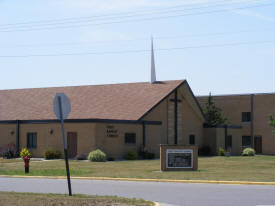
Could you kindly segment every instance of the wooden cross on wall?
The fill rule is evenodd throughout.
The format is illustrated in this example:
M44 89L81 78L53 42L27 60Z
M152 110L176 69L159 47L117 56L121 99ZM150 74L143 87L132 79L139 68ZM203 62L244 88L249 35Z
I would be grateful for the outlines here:
M175 125L174 132L175 135L174 142L176 145L178 142L178 129L177 125L178 119L178 102L182 102L182 100L178 99L178 93L176 88L175 93L175 97L174 99L170 99L171 102L174 102L175 105L174 110L174 119L175 117L174 121Z

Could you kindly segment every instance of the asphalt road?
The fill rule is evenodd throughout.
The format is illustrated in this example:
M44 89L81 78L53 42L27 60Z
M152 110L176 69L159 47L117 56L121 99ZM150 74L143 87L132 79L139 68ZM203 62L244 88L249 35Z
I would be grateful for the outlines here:
M72 180L72 187L73 193L96 195L114 195L124 197L132 197L164 203L164 205L199 206L236 206L275 205L275 186L240 185L205 184L187 183L171 183L149 182L116 181L96 180ZM67 182L63 179L47 179L25 178L6 178L0 177L0 191L32 192L41 193L67 193Z

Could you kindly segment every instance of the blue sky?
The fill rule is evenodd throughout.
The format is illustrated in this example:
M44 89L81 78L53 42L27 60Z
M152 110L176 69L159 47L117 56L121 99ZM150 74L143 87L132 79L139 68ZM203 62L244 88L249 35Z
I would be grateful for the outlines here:
M275 92L275 0L124 0L11 0L0 0L0 66L1 70L0 83L0 89L6 89L101 84L149 81L150 67L150 39L152 34L154 38L157 80L187 79L195 95L207 95L210 91L214 94L249 93L260 92Z

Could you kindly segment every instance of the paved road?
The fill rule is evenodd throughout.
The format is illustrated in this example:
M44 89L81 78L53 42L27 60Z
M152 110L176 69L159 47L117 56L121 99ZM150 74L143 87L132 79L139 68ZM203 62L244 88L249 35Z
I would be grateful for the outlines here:
M115 195L125 197L133 197L165 203L165 205L196 206L236 206L275 205L275 186L236 185L201 184L175 183L143 182L121 181L82 180L72 180L72 187L73 193L97 195ZM32 192L43 193L61 193L63 194L67 192L67 185L66 180L57 179L15 178L4 178L0 177L0 191Z

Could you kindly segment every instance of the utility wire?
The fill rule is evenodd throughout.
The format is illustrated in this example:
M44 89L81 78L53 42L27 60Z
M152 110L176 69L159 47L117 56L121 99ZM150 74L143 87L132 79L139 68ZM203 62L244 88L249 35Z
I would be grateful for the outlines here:
M83 52L67 53L47 54L38 54L18 55L0 55L0 58L18 58L37 57L48 57L69 56L74 56L93 55L97 55L116 54L137 53L151 52L151 50L149 49L141 49L139 50L131 50L115 51L95 52ZM155 51L167 51L184 50L191 49L210 48L214 48L227 47L243 45L264 44L271 43L275 43L275 40L267 40L265 41L257 41L241 42L237 42L221 44L209 44L194 46L179 47L169 48L165 48L155 49Z
M59 42L47 44L14 44L16 45L4 44L0 45L0 47L9 47L7 48L16 47L41 47L62 46L79 46L84 45L84 46L88 45L97 44L109 44L125 42L129 42L146 41L149 39L145 37L142 38L130 39L104 40L100 41L72 42ZM269 27L271 28L263 29L249 29L236 31L220 32L205 33L193 34L189 34L173 36L154 36L154 40L179 39L195 38L202 37L221 36L238 34L247 33L257 32L275 31L275 27Z
M162 8L158 9L138 11L130 12L118 13L103 15L97 15L82 17L76 17L57 19L48 20L36 21L21 22L17 23L4 24L0 24L0 27L9 28L9 27L20 26L28 26L34 24L39 24L36 26L43 25L53 25L63 23L78 23L74 21L81 20L88 20L96 18L98 20L102 19L106 19L105 17L107 17L107 19L119 18L130 17L134 16L147 15L151 15L157 13L162 13L173 12L191 10L202 9L207 8L211 8L219 6L223 6L226 5L226 6L234 4L239 4L255 2L259 2L261 0L251 0L248 2L239 1L233 0L221 0L223 1L212 2L209 6L205 3L207 6L196 7L183 9L181 10L177 10L182 7L186 7L189 5L180 5L166 8ZM223 2L227 2L224 4L219 4ZM172 9L178 9L176 10L168 11Z
M6 30L0 29L0 32L7 32L26 31L31 31L48 30L57 29L74 28L81 27L94 26L107 25L111 24L128 23L132 22L149 21L159 19L166 19L179 17L190 16L207 14L216 13L226 12L232 10L240 10L253 8L262 7L274 6L275 4L275 3L271 3L269 4L265 4L249 6L239 7L231 9L223 9L208 11L199 12L195 13L191 13L174 15L166 16L153 17L143 18L139 18L126 20L103 22L99 23L85 24L62 26L52 27L28 28L28 27L21 29L13 29L15 30L10 29Z
M79 21L67 22L60 22L44 24L32 25L26 25L14 27L17 28L31 27L48 26L62 25L71 24L88 23L94 21L119 19L137 17L146 16L150 15L154 15L154 13L148 13L146 14L133 15L119 16L112 16L107 18L107 19L101 16L97 16L101 18L94 19L96 20L91 19ZM211 5L212 6L200 7L192 8L180 10L167 11L157 12L161 14L168 13L174 12L173 13L186 11L187 10L202 9L207 8L211 8L219 6L228 5L232 5L227 3L225 4ZM12 29L12 27L2 27L1 29ZM259 0L255 0L257 1Z

